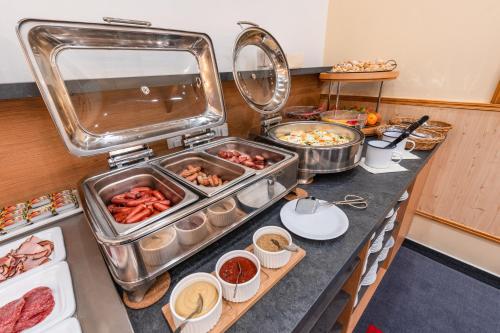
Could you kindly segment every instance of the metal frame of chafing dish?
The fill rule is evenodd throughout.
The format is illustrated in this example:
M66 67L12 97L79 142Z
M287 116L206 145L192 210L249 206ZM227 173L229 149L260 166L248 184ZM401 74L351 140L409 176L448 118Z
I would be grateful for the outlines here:
M308 184L312 182L315 175L318 174L337 173L349 170L357 166L360 161L365 137L363 133L355 128L343 125L317 121L296 121L292 122L281 123L266 130L264 134L257 137L259 140L276 145L285 149L296 152L299 157L299 171L298 180L299 184ZM308 146L290 143L278 139L273 134L277 128L295 124L325 124L329 126L335 126L347 129L358 134L360 139L348 143L336 146Z
M109 269L115 281L135 299L141 299L154 281L156 277L195 254L241 225L280 199L297 185L298 154L280 148L272 147L264 144L233 137L227 137L176 153L163 156L125 168L130 171L149 165L164 173L168 178L168 173L159 168L157 163L163 159L198 152L202 152L226 143L235 142L257 149L266 151L283 156L283 159L261 170L256 171L253 175L241 180L225 190L210 197L202 197L197 201L153 222L145 225L139 229L127 234L107 236L111 229L104 230L108 224L98 222L103 220L105 214L95 195L92 186L98 180L123 171L124 169L114 170L94 176L83 181L81 188L85 214L102 252ZM139 247L140 240L157 232L170 227L178 221L201 211L213 204L230 197L236 198L237 194L243 192L250 186L258 182L265 182L270 186L276 183L283 185L283 191L272 195L269 201L264 205L248 213L240 220L224 228L219 228L198 244L191 246L163 265L153 268L144 263ZM215 156L214 158L223 161L228 161ZM174 183L178 181L171 179Z

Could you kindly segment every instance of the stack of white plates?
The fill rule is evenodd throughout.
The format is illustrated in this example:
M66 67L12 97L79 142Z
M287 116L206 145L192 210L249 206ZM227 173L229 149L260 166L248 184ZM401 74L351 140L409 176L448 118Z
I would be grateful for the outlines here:
M406 190L403 194L403 195L397 200L401 202L407 200L409 196L408 190L407 192Z
M377 259L378 262L384 261L387 257L389 250L393 247L395 242L393 237L391 236L380 253Z
M390 217L384 228L384 232L386 232L391 231L394 227L397 215L397 212L396 214L392 214L394 215Z
M370 268L366 274L361 281L361 286L367 286L372 284L375 282L377 275L378 266L378 262L376 261L375 261Z
M372 243L369 250L369 253L375 253L381 250L383 245L383 241L385 233L386 232L382 231L380 233Z
M386 218L389 218L393 216L395 212L395 211L393 207L387 215Z

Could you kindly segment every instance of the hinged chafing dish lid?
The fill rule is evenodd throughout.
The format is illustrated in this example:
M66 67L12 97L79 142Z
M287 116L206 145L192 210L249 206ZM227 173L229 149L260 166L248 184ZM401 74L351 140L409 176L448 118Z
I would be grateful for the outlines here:
M233 53L233 75L238 89L242 96L251 108L263 114L272 114L281 110L286 104L290 91L290 74L286 56L278 42L269 32L250 22L245 21L241 21L237 23L243 28L243 24L248 26L238 36L235 43Z
M128 21L124 24L100 24L27 19L20 22L17 28L19 37L41 93L54 121L68 148L73 154L81 156L98 154L167 138L196 132L223 124L226 120L220 81L211 39L202 33L161 29L149 27L149 22Z

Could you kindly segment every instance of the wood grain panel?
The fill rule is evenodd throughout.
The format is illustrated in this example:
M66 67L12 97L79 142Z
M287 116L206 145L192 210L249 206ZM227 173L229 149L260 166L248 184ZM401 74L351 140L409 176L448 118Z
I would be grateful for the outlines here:
M500 169L500 114L496 112L489 112L485 110L391 104L382 103L381 112L384 119L389 119L395 116L405 116L418 117L427 113L432 119L440 120L453 124L454 128L450 131L446 140L435 156L417 209L442 217L495 236L500 236L500 203L499 199L500 179L497 174ZM357 100L345 100L345 105L360 104ZM368 103L362 103L368 105L375 105Z
M68 152L59 135L41 98L30 98L15 100L0 100L0 121L2 132L0 143L0 158L2 174L0 181L0 206L16 203L43 194L77 186L78 182L88 175L107 169L106 155L102 155L94 157L75 157ZM252 130L256 131L259 127L260 116L248 107L237 90L234 81L223 81L223 90L228 117L229 134L234 136L247 137ZM315 105L319 103L319 90L320 84L316 74L292 77L292 91L287 105ZM158 142L151 145L157 155L164 154L168 152L165 142ZM107 96L112 99L118 96ZM138 116L134 112L131 117ZM127 121L125 116L122 121Z

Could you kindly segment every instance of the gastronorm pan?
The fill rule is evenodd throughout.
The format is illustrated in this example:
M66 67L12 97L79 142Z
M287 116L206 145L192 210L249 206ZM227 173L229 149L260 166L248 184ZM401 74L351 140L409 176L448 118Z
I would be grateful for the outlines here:
M231 139L212 146L206 149L205 152L209 154L217 157L220 151L228 151L235 150L239 152L251 156L261 155L265 160L264 169L272 166L278 163L286 158L286 155L276 151L273 151L251 142L235 139ZM256 170L256 173L258 173L262 170ZM234 162L228 161L232 163Z
M124 169L102 176L97 176L89 180L89 186L107 222L117 235L126 235L168 215L197 200L198 196L182 186L173 181L151 166L146 165L138 167ZM115 195L129 191L132 187L147 186L161 191L173 204L170 208L160 213L141 222L128 224L117 223L106 207L110 204L111 198Z
M221 192L244 179L255 174L253 170L227 161L202 152L187 152L167 157L156 162L154 164L173 177L209 197ZM204 173L212 175L217 175L225 181L228 181L224 184L216 187L211 187L195 184L180 176L180 173L190 165L201 168Z

